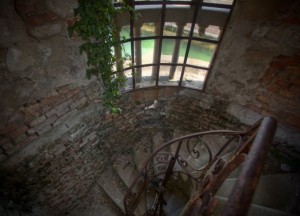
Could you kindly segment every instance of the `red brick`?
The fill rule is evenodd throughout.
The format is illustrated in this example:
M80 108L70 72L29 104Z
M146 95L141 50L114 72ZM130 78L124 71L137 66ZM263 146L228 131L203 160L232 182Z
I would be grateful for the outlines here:
M13 123L9 123L7 126L6 124L6 127L0 129L0 135L5 135L15 130L21 126L16 122L12 122Z
M64 94L68 92L70 90L71 84L67 84L56 88L57 92L60 93Z
M56 106L56 105L61 103L66 100L65 96L61 94L60 95L56 95L52 96L42 99L41 103L45 106L50 107Z
M296 96L293 92L290 91L285 89L281 89L279 93L281 96L289 98L292 98Z
M299 57L295 56L297 57L290 57L281 55L277 57L270 63L270 65L271 67L281 70L290 65L294 65L296 64L300 61Z
M262 108L260 107L254 106L256 105L249 104L245 106L247 107L247 108L255 112L260 113L261 113Z
M8 150L12 149L14 147L13 144L9 142L10 143L6 143L6 144L2 146L3 150L7 151Z
M32 142L37 136L35 135L31 135L33 136L29 136L25 139L18 143L15 147L11 149L6 152L9 156L10 155L16 152L24 147L28 144Z
M286 119L286 122L290 125L300 129L300 116L297 116L293 115L289 117Z
M300 87L296 86L292 86L290 89L291 92L297 97L297 96L300 97Z
M81 92L76 93L72 98L74 101L80 100L81 98L85 96L85 93L81 91Z
M14 114L13 116L9 118L8 123L19 122L19 123L23 123L24 119L22 114L18 112L19 113Z
M269 104L270 102L270 98L264 95L257 95L256 100L264 104Z
M4 137L0 139L0 146L4 145L10 141L10 138L8 137Z
M268 86L268 90L271 92L276 93L278 93L281 87L276 83L272 83L272 84Z
M260 113L261 115L266 116L272 116L272 114L269 109L262 109L262 111Z
M300 78L294 78L293 80L293 77L290 81L293 85L300 86Z
M270 69L266 70L264 74L260 80L262 83L266 84L270 84L275 76L274 70L272 68L268 68Z
M175 95L178 94L179 90L178 88L166 87L165 92L165 97L170 97Z
M35 127L34 130L36 132L40 135L41 135L47 132L52 129L52 128L51 124L57 120L57 117L58 116L54 115Z
M86 103L87 100L86 97L84 97L79 100L75 102L70 105L70 109L72 109L77 108L77 107L82 105Z
M283 22L295 25L300 25L300 21L299 16L292 14L289 15L282 18L281 17L281 21L283 21Z
M30 127L34 127L42 122L46 120L46 116L41 116L35 119L31 122L30 121L30 125L29 123Z
M10 137L14 139L15 139L19 136L25 133L28 129L28 127L26 126L22 126L24 127L18 128L18 129L13 131L10 133L9 134Z
M19 13L23 15L34 13L35 13L37 9L37 5L33 1L29 1L17 0L15 3L16 8Z
M73 100L71 99L68 100L55 107L47 112L46 115L48 117L50 117L56 114L58 116L60 116L69 111L69 110L68 106L73 103Z
M19 143L28 137L27 134L24 133L20 135L14 139L15 144L16 143Z
M77 88L71 90L67 92L66 92L65 96L68 98L70 98L77 94L81 92L81 90L78 86Z
M280 75L276 77L276 83L282 87L285 88L289 88L291 84L290 83L287 77L288 76L282 75Z

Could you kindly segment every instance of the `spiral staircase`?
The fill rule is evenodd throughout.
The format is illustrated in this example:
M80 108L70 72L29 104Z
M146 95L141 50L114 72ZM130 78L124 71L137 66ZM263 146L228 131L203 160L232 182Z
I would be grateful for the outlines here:
M256 216L263 215L270 216L299 215L300 199L300 174L272 174L260 176L276 129L276 121L271 118L266 118L244 131L235 131L223 130L203 132L185 135L178 138L172 138L162 132L157 134L152 146L146 145L146 138L135 144L132 150L125 150L121 156L116 157L112 164L108 164L84 198L80 202L78 206L63 215L82 216L117 216L121 215L136 216L163 216L214 215L247 215ZM38 209L29 213L18 210L18 206L7 208L0 206L0 215L17 216L50 215ZM172 140L164 143L166 139Z
M187 135L172 140L162 145L155 143L152 149L148 149L143 145L143 141L137 144L133 151L126 152L115 160L103 173L80 206L69 214L71 215L118 215L141 216L160 216L169 215L176 216L199 215L262 215L278 216L285 215L299 215L300 174L276 174L260 176L276 127L276 122L270 118L266 118L247 130L238 132L225 130L204 132Z

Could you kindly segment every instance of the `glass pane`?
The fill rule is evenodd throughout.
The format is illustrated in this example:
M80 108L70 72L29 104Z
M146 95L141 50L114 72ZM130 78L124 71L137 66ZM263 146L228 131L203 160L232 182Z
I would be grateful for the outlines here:
M174 50L175 40L176 39L163 39L162 45L161 62L162 63L171 63Z
M161 66L160 68L159 85L162 86L178 86L179 84L180 77L182 68L181 66Z
M127 26L122 26L120 34L120 38L121 40L125 40L130 38L130 25L125 25Z
M156 84L155 78L152 75L152 68L154 67L149 66L148 67L144 67L140 68L141 70L141 78L139 81L137 77L136 80L136 88L141 88L155 86ZM137 70L135 73L137 74Z
M205 6L200 9L198 14L197 17L196 23L193 34L194 37L216 40L218 40L220 36L220 29L223 29L224 26L230 11L230 9L213 7L207 7Z
M186 53L186 51L188 40L181 40L179 41L180 43L180 47L179 56L178 63L181 64L184 62L184 58Z
M131 70L126 70L125 69L124 74L126 78L125 89L123 90L129 90L133 89L132 76L132 70L130 69Z
M189 67L186 67L182 82L182 86L191 88L200 89L200 90L203 89L205 78L208 71L207 70L203 70Z
M149 40L142 40L142 64L152 64L153 62L154 48L154 44L155 40L151 39ZM156 41L158 41L157 39Z
M162 49L161 58L161 63L172 63L172 58L174 58L174 63L182 64L184 60L184 58L186 51L187 44L187 40L173 39L163 39ZM176 62L176 59L176 53L178 53L178 58ZM175 48L178 48L178 51L175 50Z
M125 42L127 43L123 43L122 56L126 58L127 60L124 61L123 67L126 68L131 66L131 42Z
M191 23L187 23L184 27L182 36L186 37L190 37L189 36L191 29L192 24Z
M203 2L208 3L224 4L228 5L232 5L233 4L233 0L203 0Z
M167 36L189 36L190 28L190 24L192 23L195 6L185 5L168 5L166 11L165 18L164 31L164 35Z
M155 36L155 27L154 22L150 22L148 23L144 23L141 28L141 36L144 37Z
M197 30L195 29L194 33L194 37L196 37L206 39L217 41L220 39L221 33L221 28L218 26L209 25L208 27L202 27L198 28L197 26Z
M175 22L167 22L164 24L164 28L163 35L166 36L176 36L176 34L177 26Z
M205 67L209 67L215 51L216 49L216 45L214 44L197 41L192 41L187 61L187 64Z

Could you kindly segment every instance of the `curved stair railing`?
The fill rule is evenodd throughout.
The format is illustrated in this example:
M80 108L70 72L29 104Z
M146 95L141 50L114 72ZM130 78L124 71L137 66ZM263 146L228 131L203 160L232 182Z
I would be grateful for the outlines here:
M175 190L180 185L175 182L184 182L189 185L189 188L194 187L194 193L190 196L180 214L181 216L196 215L211 215L217 202L214 196L221 185L229 176L234 171L243 163L243 167L237 181L237 185L233 190L224 213L226 215L245 215L251 203L252 198L270 146L276 129L276 122L273 118L267 117L258 122L248 129L244 131L219 130L195 133L171 140L155 150L145 162L139 175L134 179L123 200L126 213L129 216L134 216L138 210L140 205L146 205L146 209L139 213L145 216L160 216L169 215L165 207L168 202L167 192L171 190ZM149 206L149 199L153 202ZM182 189L187 191L187 187Z

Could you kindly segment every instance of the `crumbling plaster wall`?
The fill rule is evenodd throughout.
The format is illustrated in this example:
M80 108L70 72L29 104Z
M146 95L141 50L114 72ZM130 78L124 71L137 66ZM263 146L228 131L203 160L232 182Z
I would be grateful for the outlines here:
M208 80L206 91L215 94L222 95L230 101L253 111L262 116L271 115L275 117L282 124L299 130L300 126L300 87L299 83L300 77L300 8L299 1L292 1L270 0L264 1L254 0L250 1L238 0L229 23L214 66ZM234 109L235 104L231 104L228 111L237 116L240 108Z
M0 27L1 31L0 38L0 62L1 67L0 80L1 80L0 91L1 103L0 101L1 125L7 121L9 116L13 115L24 104L33 102L47 96L57 94L56 88L71 83L75 86L87 85L90 81L85 78L85 58L79 54L78 46L82 42L76 38L70 39L67 32L67 22L73 13L73 9L77 3L75 0L64 1L52 0L41 1L29 0L25 1L3 0L0 4Z
M202 92L172 88L160 88L156 90L139 90L124 96L121 105L124 110L121 115L112 116L103 108L100 95L102 91L101 85L95 80L88 81L85 77L85 57L79 55L78 47L81 42L79 38L68 38L66 26L72 21L72 8L76 6L76 1L42 0L3 0L0 4L0 22L1 30L0 39L1 101L0 154L1 186L9 196L25 203L38 203L63 212L69 209L84 196L105 165L122 151L130 148L129 143L138 142L146 134L157 129L165 129L180 135L176 130L191 131L228 128L237 129L245 127L238 120L250 125L267 113L262 112L264 106L271 107L257 101L258 92L269 93L268 88L260 80L276 55L296 56L298 48L278 36L277 32L296 28L298 24L284 23L277 25L269 25L267 21L275 19L281 1L263 3L258 1L245 1L239 0L220 50L219 56L208 82L206 90ZM285 127L281 132L281 137L295 140L300 135L295 132L296 125L287 133ZM159 101L156 109L145 110L155 100ZM269 34L274 35L275 39L264 38Z

